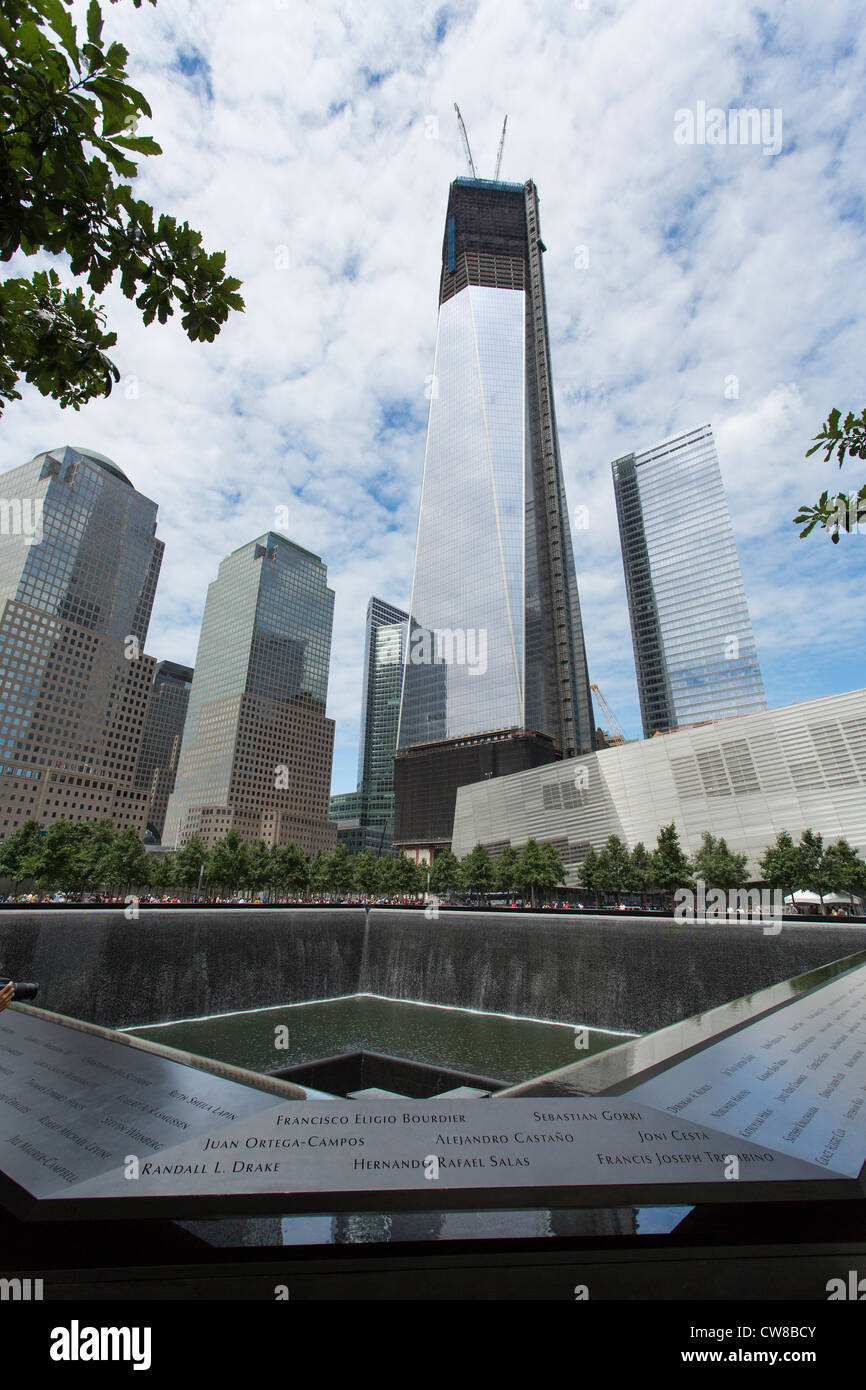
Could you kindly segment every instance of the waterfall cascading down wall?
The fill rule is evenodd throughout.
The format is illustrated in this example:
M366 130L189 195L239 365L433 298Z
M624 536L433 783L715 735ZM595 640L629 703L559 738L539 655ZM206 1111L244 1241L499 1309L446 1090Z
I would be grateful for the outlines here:
M67 910L42 914L0 912L0 972L40 982L38 1006L115 1028L356 993L361 964L365 916L364 909L212 910L142 909L137 921L127 921L121 910Z
M40 982L39 1006L109 1027L122 1027L364 993L639 1033L654 1030L866 948L866 925L786 923L777 936L764 935L761 925L686 926L657 918L443 912L430 921L420 911L364 908L167 909L143 908L137 921L126 921L121 910L0 911L0 973Z

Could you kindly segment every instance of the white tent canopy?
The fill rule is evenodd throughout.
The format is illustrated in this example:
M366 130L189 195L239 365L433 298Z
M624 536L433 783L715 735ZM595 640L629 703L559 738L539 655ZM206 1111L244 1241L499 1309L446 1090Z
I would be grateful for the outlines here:
M784 901L788 903L803 904L820 904L822 900L820 895L810 890L799 890L793 894L786 895ZM823 895L823 905L850 904L851 900L847 894L841 894L833 892L828 892ZM855 894L853 900L857 903L862 900Z

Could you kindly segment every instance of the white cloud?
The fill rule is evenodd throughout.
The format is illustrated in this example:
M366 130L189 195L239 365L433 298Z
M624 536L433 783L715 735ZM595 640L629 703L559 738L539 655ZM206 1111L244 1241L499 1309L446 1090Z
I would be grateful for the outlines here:
M574 534L590 671L629 733L639 732L635 679L609 464L614 457L710 419L714 426L768 691L776 704L863 684L865 538L799 541L790 520L798 504L839 483L839 471L802 455L831 406L862 407L863 195L862 42L857 6L843 1L829 13L801 0L760 13L743 0L717 8L654 0L574 6L562 0L466 5L369 3L164 0L156 9L106 5L106 28L128 44L133 78L150 99L163 158L143 161L139 194L203 231L208 249L227 249L229 270L243 278L246 314L232 318L213 345L191 345L176 321L146 329L115 286L105 293L122 373L137 377L137 399L120 391L73 416L29 390L6 414L3 468L63 442L87 444L111 456L157 503L166 554L147 648L157 656L191 662L206 589L224 555L273 523L275 507L290 505L290 536L324 557L337 595L329 711L337 720L338 791L353 786L364 612L370 594L408 604L426 418L425 379L431 371L441 243L448 182L464 168L451 102L460 101L480 173L491 173L504 112L509 114L502 177L535 179L541 196L557 407L569 503L590 506L590 528ZM769 158L757 147L678 146L673 140L674 110L697 103L782 108L784 150ZM844 613L842 640L816 617L816 593L822 614ZM574 267L576 245L591 250L587 269ZM724 381L739 378L739 399L725 400Z

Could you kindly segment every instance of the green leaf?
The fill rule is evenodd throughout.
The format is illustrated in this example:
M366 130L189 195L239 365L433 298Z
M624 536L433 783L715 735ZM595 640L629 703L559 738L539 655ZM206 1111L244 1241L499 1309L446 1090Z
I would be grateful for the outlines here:
M86 42L82 48L81 53L87 64L90 74L98 73L105 65L106 61L104 52L100 46L90 42Z
M103 20L98 0L90 0L87 15L87 31L90 42L94 44L99 44L103 26Z
M104 52L101 0L83 0L80 6L82 47L78 49L69 0L7 0L0 8L0 42L12 57L0 73L0 118L4 123L3 217L0 221L0 259L8 262L17 254L62 256L69 270L100 294L120 271L123 293L137 304L144 322L165 321L177 310L187 318L192 340L212 341L233 310L243 310L239 281L226 275L224 252L207 255L200 233L132 195L138 159L160 153L158 143L134 130L136 117L152 113L144 96L127 81L125 47L115 43ZM0 403L22 397L17 383L22 378L64 407L76 408L95 396L107 394L117 375L104 353L115 341L93 296L65 291L54 271L0 284Z
M21 56L27 59L36 59L45 49L45 40L38 27L33 21L27 21L18 28L15 36Z
M136 176L138 167L132 162L124 158L107 139L93 136L93 145L101 150L117 172L129 176Z
M128 61L128 50L120 43L115 41L111 43L105 53L106 61L109 66L118 70L125 70L127 59Z
M61 0L42 0L42 7L52 29L58 36L64 48L69 55L77 70L80 71L80 56L78 51L76 30L72 22L68 11Z
M162 153L161 147L150 137L118 136L112 137L112 143L145 155L158 155Z

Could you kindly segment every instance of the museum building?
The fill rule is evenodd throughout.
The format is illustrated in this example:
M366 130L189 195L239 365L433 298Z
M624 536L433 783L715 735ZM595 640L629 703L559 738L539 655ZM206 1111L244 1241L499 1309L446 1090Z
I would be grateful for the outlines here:
M462 858L480 841L495 854L509 844L520 847L531 837L555 844L567 869L566 886L576 887L578 869L591 845L598 851L612 834L620 836L630 850L640 841L652 851L660 827L675 823L685 854L694 855L705 831L725 838L730 850L748 855L747 873L760 880L757 860L783 829L797 841L806 827L823 836L825 845L842 837L866 855L866 690L862 689L680 730L460 788L457 795L453 832L453 853Z

